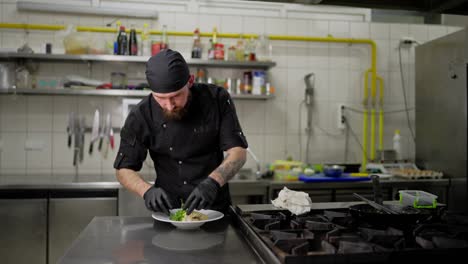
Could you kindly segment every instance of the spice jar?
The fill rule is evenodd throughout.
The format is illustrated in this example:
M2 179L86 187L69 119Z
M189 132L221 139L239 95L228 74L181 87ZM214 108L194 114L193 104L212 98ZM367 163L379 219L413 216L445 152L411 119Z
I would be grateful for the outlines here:
M224 60L224 45L220 43L216 43L215 46L214 57L215 55L215 60Z
M235 61L236 59L236 48L235 46L231 46L228 48L227 59L229 61Z

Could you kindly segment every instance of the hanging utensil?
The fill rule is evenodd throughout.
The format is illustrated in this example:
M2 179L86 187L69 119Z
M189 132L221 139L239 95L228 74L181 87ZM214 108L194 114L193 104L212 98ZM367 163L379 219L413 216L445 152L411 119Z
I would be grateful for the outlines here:
M102 149L102 145L105 137L106 121L104 118L101 118L101 123L99 129L99 139L98 150L101 151Z
M90 141L89 154L92 154L93 150L93 145L95 141L99 139L99 111L97 108L95 111L92 128L91 140Z
M102 153L105 160L107 158L110 141L110 131L111 121L111 117L110 113L107 113L105 122L104 133L104 149Z
M80 138L81 140L80 133L80 128L79 117L73 115L73 117L71 121L73 129L72 132L74 138L73 147L73 166L77 166L79 157L80 145Z
M114 150L114 131L112 127L112 126L111 124L110 131L110 135L109 133L110 139L110 145L112 150Z
M83 116L81 116L80 121L80 129L79 136L80 140L79 149L79 159L80 163L82 163L84 159L84 153L85 135L85 117Z
M68 116L67 135L68 133L67 146L70 148L72 144L72 139L73 135L75 132L75 116L74 112L70 112Z

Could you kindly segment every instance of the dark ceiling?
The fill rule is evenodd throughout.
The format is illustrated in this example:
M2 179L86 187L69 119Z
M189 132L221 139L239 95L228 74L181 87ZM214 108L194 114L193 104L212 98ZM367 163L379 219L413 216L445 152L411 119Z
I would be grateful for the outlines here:
M468 15L468 0L392 0L266 0L269 2L277 2L292 3L307 4L332 5L378 9L386 9L397 10L414 11L432 14L447 14Z

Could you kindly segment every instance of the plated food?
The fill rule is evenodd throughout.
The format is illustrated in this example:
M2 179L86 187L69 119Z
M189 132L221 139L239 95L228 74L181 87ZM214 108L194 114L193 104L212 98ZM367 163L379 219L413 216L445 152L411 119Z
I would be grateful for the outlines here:
M223 213L213 210L201 210L192 212L190 215L187 215L185 210L179 208L175 209L170 209L170 215L167 215L161 212L152 213L152 217L158 221L170 223L180 229L194 229L198 228L205 223L218 220L224 217Z
M169 218L174 221L201 221L208 220L208 216L207 215L197 211L193 211L191 214L187 215L186 210L181 209L173 213L171 213Z

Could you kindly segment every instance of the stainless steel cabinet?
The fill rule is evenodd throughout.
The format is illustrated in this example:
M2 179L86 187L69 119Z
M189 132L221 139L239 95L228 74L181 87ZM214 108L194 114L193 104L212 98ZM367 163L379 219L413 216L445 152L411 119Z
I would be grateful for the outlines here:
M118 202L118 208L119 216L140 216L151 217L151 213L145 206L144 200L135 194L131 192L124 188L120 188L118 192L119 201Z
M117 197L103 197L101 198L50 198L49 203L49 263L56 263L60 257L64 255L65 251L70 247L72 242L76 239L79 234L89 223L95 216L117 216Z
M0 199L0 262L4 264L14 263L15 264L29 263L46 264L46 259L47 222L47 199Z

